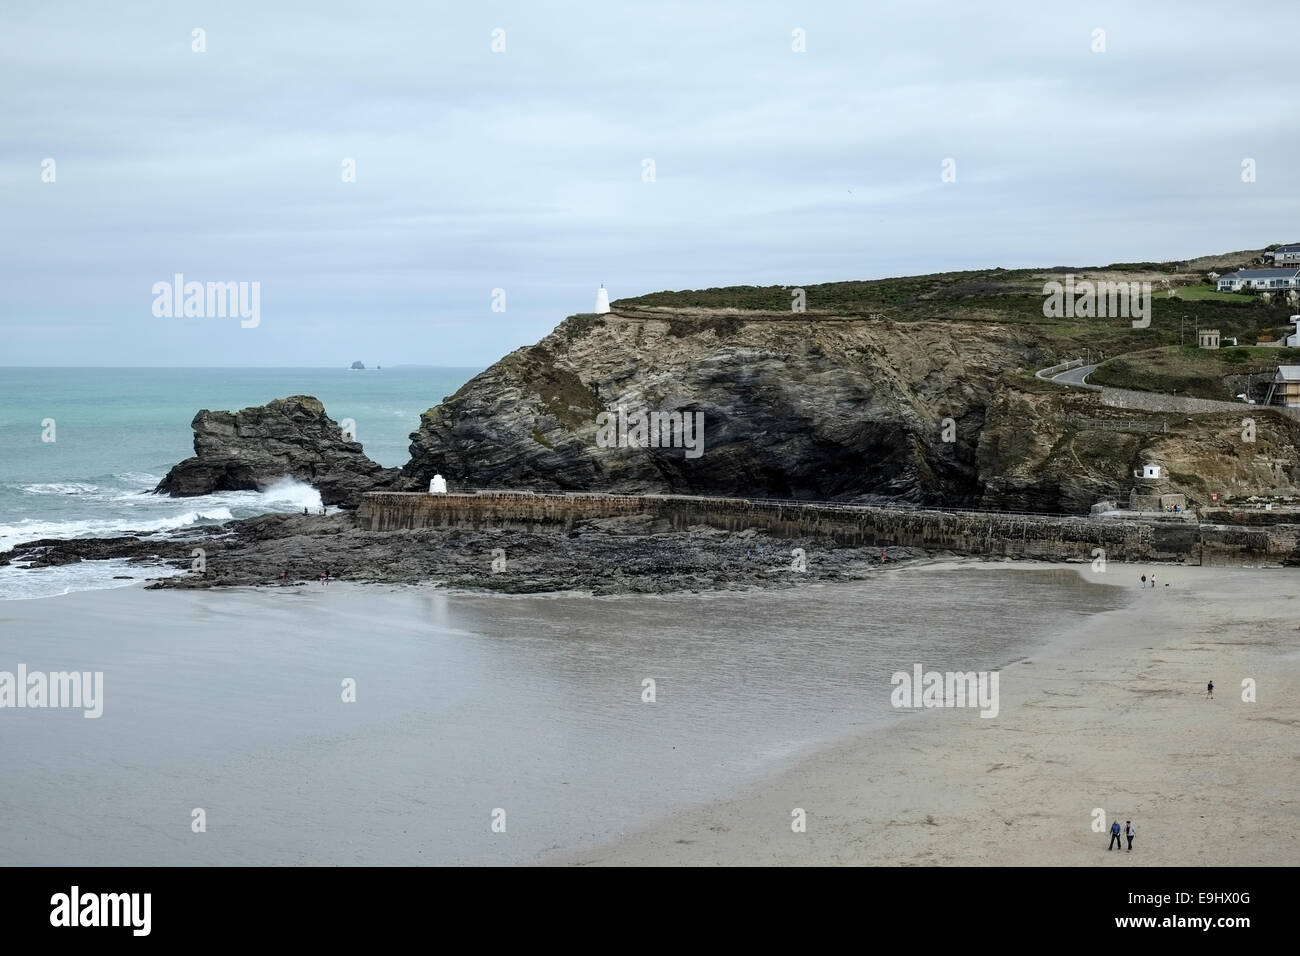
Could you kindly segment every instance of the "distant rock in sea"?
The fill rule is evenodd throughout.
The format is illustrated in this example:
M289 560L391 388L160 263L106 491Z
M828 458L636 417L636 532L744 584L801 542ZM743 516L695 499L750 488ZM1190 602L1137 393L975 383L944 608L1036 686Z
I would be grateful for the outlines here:
M360 361L355 361L351 364L350 368L354 370L363 370L367 367Z
M361 444L345 437L339 425L326 415L322 402L311 396L293 396L236 412L200 410L193 420L195 456L174 466L154 491L177 497L204 495L218 491L263 490L286 476L308 483L319 492L325 504L355 507L365 490L401 490L406 486L399 470L382 467L364 454Z

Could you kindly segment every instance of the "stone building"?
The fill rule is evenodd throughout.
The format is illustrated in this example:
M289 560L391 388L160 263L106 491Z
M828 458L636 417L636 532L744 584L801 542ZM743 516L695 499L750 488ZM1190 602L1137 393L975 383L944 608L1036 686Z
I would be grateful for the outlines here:
M1220 331L1217 329L1201 329L1197 331L1198 347L1202 349L1219 349L1220 345Z
M1187 512L1187 503L1185 494L1170 492L1167 480L1162 475L1162 466L1156 463L1147 463L1134 472L1135 483L1130 494L1129 508L1133 511L1167 513L1174 509L1180 514Z

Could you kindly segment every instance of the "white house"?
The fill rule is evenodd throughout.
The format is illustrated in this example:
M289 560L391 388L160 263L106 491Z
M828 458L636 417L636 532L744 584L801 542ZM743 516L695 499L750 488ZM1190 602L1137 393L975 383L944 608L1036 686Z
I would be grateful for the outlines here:
M1217 287L1219 292L1234 292L1246 288L1257 291L1274 291L1300 288L1300 269L1271 268L1271 269L1242 270L1219 277Z
M1265 258L1271 258L1275 266L1300 265L1300 245L1285 245L1265 254Z

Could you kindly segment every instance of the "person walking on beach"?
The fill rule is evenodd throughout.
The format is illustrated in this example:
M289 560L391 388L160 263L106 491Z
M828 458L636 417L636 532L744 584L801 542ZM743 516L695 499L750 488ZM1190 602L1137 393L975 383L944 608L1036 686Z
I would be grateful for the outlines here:
M1135 828L1132 826L1131 821L1126 821L1124 833L1127 839L1127 851L1131 853L1133 840L1135 833Z
M1141 589L1145 589L1147 580L1146 575L1141 575Z
M1214 686L1212 680L1207 683L1207 696L1209 699L1213 699L1213 692Z
M1111 836L1111 840L1108 846L1108 852L1118 846L1121 846L1120 838L1121 834L1121 827L1117 819L1112 824L1110 831Z

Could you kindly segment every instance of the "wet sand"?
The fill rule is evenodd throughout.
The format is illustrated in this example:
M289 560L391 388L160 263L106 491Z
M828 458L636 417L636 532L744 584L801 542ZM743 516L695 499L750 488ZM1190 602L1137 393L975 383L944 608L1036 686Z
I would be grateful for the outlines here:
M1 711L7 755L17 770L0 798L0 858L11 864L117 865L522 863L999 865L1296 864L1300 645L1293 571L1156 568L1159 589L1138 591L1139 568L1114 565L1102 576L1059 565L957 562L891 570L865 583L783 591L615 598L470 596L425 588L348 587L153 593L134 588L0 604L3 666L106 671L103 718L66 711ZM917 662L940 670L999 669L998 716L960 708L911 712L889 706L889 673ZM1092 829L1094 809L1139 827L1133 854L1106 851L1107 836ZM510 807L508 836L488 829L492 808ZM189 829L192 807L206 808L210 831L199 837ZM342 676L357 678L358 703L340 702ZM642 680L657 677L659 702L642 701ZM1242 679L1258 681L1258 703L1242 702ZM806 810L807 832L791 832L792 809Z
M1112 564L1107 573L1079 572L1090 579L1132 589L1137 598L1123 608L1085 619L1044 651L1002 670L1000 714L984 720L973 710L927 710L818 754L733 798L676 814L603 850L568 858L575 864L757 865L780 864L883 865L1295 865L1300 862L1300 745L1300 607L1294 571L1156 567L1157 589L1138 590L1139 575L1153 569ZM1095 809L1106 822L1132 820L1137 830L1133 852L1107 851L1108 834L1092 829ZM793 809L806 810L807 832L792 832ZM1242 701L1245 679L1256 681L1257 702ZM1205 694L1210 678L1216 686L1214 701Z
M102 717L86 720L78 710L0 709L0 732L12 772L0 794L0 863L29 865L513 864L594 851L678 810L731 796L828 744L899 720L889 701L889 674L915 660L964 669L998 669L1053 640L1062 621L1085 619L1124 600L1063 570L985 572L910 567L870 572L870 580L846 585L657 596L515 596L345 584L153 592L136 587L0 603L0 670L104 672ZM488 826L497 807L507 812L508 829L498 834ZM207 832L190 830L195 808L206 812ZM647 678L655 683L655 700L645 700Z

